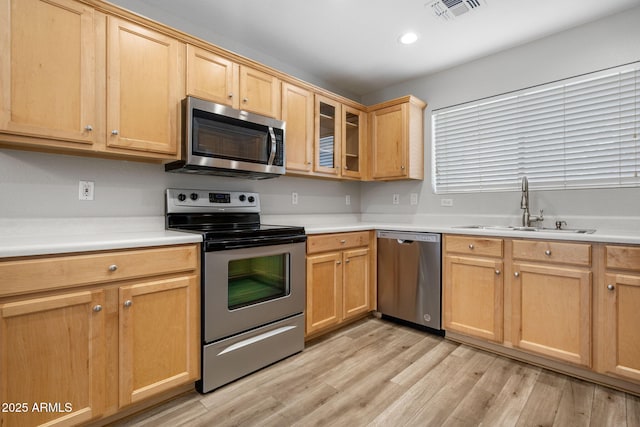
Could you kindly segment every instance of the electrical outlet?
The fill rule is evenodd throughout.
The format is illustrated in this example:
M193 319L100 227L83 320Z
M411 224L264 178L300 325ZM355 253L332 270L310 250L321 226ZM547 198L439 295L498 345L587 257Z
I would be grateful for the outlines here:
M453 206L453 199L441 199L440 202L441 206L449 207Z
M418 193L411 193L410 196L410 204L413 205L417 205L418 203Z
M92 181L79 181L79 200L94 200L94 182Z
M347 206L351 205L351 199L350 195L346 195L345 200L345 202Z
M398 194L393 194L393 203L394 205L398 205L400 202L400 195Z
M298 203L298 193L296 192L292 192L291 195L291 204L293 205L297 205Z

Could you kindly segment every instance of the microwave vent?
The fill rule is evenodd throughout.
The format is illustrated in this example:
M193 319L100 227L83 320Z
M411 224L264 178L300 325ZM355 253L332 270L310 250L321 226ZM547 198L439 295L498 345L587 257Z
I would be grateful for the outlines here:
M429 7L434 14L435 17L445 21L451 21L462 15L486 5L486 0L438 0L434 1L431 1L425 4L425 7Z

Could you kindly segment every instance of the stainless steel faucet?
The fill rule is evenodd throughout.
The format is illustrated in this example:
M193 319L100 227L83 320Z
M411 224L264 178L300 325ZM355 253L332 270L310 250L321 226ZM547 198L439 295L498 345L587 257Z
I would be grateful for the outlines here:
M541 222L544 220L543 215L543 211L541 208L539 216L531 216L529 210L529 201L528 180L526 176L523 176L522 180L521 195L521 209L523 209L522 220L522 227L530 227L532 222Z

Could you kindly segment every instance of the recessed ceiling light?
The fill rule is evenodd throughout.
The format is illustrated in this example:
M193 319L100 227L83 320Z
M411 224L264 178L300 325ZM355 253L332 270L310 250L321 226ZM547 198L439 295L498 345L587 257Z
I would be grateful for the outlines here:
M417 33L412 32L408 32L404 34L399 38L400 43L405 44L411 44L417 41L418 37Z

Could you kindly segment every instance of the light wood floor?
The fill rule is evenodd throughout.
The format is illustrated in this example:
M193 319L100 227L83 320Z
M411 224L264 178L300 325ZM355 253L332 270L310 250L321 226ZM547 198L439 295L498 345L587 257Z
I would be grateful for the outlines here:
M640 426L640 398L448 341L432 335L380 319L369 318L308 344L303 352L206 395L194 392L123 421L119 425L136 426L369 426L598 426Z

